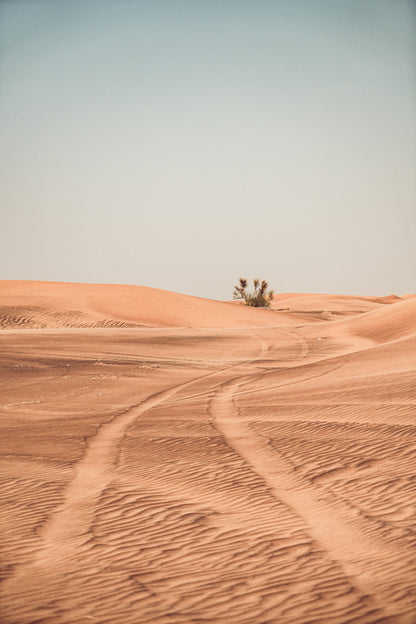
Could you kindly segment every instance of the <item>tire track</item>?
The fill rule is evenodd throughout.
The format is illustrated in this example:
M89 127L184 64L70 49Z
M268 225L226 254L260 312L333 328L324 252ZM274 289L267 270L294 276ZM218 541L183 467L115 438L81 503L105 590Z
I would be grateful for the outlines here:
M131 407L119 414L111 421L101 426L97 434L90 442L83 458L75 467L75 476L64 491L64 502L55 508L49 517L37 531L41 544L31 562L15 568L12 575L3 582L3 594L16 591L40 568L53 568L57 561L61 563L75 551L82 552L86 544L91 538L89 531L94 517L96 504L113 478L118 452L118 447L128 428L140 417L188 386L206 376L207 375L179 384L150 396L139 404Z
M64 491L64 502L56 507L45 522L36 530L41 543L31 562L16 566L11 575L3 582L2 591L4 595L15 592L41 569L52 568L57 561L63 562L76 551L82 552L91 537L90 528L93 521L97 503L113 478L121 443L129 428L139 418L153 408L167 401L181 391L207 378L219 376L222 380L225 372L245 366L262 357L267 350L267 343L261 339L261 346L257 357L212 371L154 394L138 404L130 407L99 428L98 433L90 440L83 459L76 464L74 477ZM213 384L213 392L221 382ZM188 396L180 399L185 401Z
M130 426L150 410L167 402L181 392L209 378L213 383L205 392L212 395L217 392L213 400L222 399L224 388L235 388L223 383L229 373L233 376L232 384L238 379L258 378L259 374L256 370L256 362L269 353L270 343L255 333L251 334L260 342L257 356L209 372L156 393L139 403L116 415L113 420L101 426L95 436L90 440L84 458L75 466L74 477L64 491L64 501L53 509L46 521L36 529L40 542L30 561L15 566L11 574L3 583L2 592L5 602L25 589L27 599L37 603L37 608L42 608L47 602L47 595L45 589L53 579L54 574L60 578L79 576L81 572L78 565L89 567L90 563L89 551L94 545L91 541L91 530L99 501L113 479L122 442ZM201 393L191 391L175 399L184 401ZM304 358L304 350L301 348L300 359Z
M413 615L406 616L395 608L391 601L387 603L386 599L392 575L398 575L405 570L405 552L387 543L380 544L378 540L367 537L358 526L363 520L353 509L327 490L307 484L293 469L292 465L270 445L268 438L251 430L248 423L238 418L234 401L236 395L249 376L241 376L223 384L212 400L209 408L214 424L226 442L250 467L263 481L273 496L288 506L296 515L304 520L311 536L328 554L331 559L336 562L353 585L365 596L369 596L380 616L389 618L388 621L403 624L414 624Z

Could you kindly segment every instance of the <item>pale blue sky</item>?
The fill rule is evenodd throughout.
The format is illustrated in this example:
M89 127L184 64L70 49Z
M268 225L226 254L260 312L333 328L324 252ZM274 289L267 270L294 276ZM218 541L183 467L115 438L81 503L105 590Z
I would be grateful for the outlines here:
M230 298L238 276L267 278L275 290L381 295L416 291L416 2L407 0L0 0L0 171L1 181L0 279L31 279L141 284L205 297Z

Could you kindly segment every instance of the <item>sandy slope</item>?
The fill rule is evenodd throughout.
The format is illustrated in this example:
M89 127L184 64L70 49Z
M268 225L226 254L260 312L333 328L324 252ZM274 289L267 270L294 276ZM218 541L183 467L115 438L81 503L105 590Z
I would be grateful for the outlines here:
M7 328L19 327L26 328L95 327L231 327L266 326L294 322L292 318L270 310L254 310L245 306L237 306L227 303L188 296L152 288L137 286L43 282L24 282L0 281L0 327Z
M273 306L291 308L285 312L250 310L240 306L136 287L4 282L0 286L3 328L0 332L1 427L0 444L0 522L1 546L0 621L5 624L62 623L177 624L225 623L236 624L376 624L414 624L416 615L416 427L416 297L386 299L309 295L277 296ZM71 311L77 311L77 329L69 328ZM43 318L44 329L32 328Z

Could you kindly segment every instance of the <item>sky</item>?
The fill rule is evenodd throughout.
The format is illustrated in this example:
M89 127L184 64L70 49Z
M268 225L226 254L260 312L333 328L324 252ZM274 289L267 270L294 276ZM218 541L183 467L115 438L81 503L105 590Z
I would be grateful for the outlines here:
M0 279L14 279L136 284L216 299L229 299L239 277L266 279L276 292L317 292L370 295L405 294L416 290L416 0L0 0Z

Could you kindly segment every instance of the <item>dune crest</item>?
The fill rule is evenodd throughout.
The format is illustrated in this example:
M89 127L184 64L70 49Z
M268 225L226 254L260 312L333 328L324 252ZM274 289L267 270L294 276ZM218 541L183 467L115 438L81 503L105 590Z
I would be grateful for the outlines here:
M99 284L85 284L50 282L22 282L0 281L0 326L8 329L20 327L31 328L89 327L240 327L267 326L294 323L294 319L277 312L272 314L270 310L254 310L246 306L236 306L229 303L194 297L148 287Z
M376 309L344 322L345 326L354 334L372 339L376 342L388 342L409 336L416 335L416 297L398 302L392 307L385 307Z

